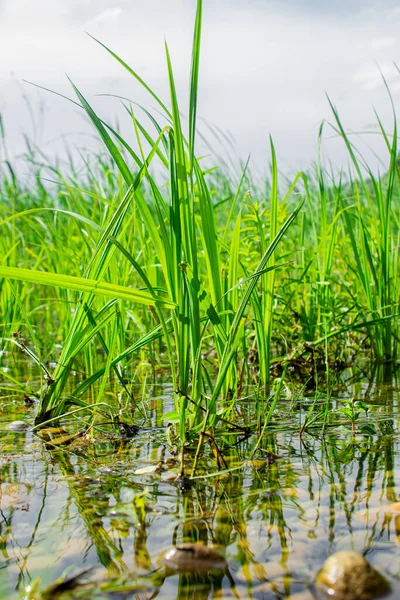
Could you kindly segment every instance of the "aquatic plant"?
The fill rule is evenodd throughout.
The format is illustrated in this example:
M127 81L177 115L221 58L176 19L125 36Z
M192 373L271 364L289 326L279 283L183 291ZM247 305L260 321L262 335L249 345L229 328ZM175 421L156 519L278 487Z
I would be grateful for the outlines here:
M240 242L241 238L239 189L233 198L225 228L226 239L233 225L227 288L220 259L227 242L220 243L216 222L217 204L213 203L207 176L195 154L196 123L202 13L202 3L198 0L193 45L188 114L189 118L188 136L184 136L170 55L166 44L166 57L170 91L170 109L132 68L113 52L101 44L145 89L157 103L167 123L163 127L144 109L154 129L154 134L143 126L130 103L124 105L131 118L139 153L114 129L100 119L81 92L71 83L79 101L106 147L122 179L120 188L124 193L120 201L106 211L107 215L100 223L80 210L52 209L55 219L63 213L91 230L87 242L91 247L91 256L80 277L44 271L39 263L32 270L0 264L0 276L13 280L45 285L79 292L71 322L55 369L42 390L36 425L58 418L68 412L76 414L87 408L95 411L109 409L99 395L94 407L81 400L82 395L101 377L105 380L113 369L123 383L120 362L162 336L169 357L170 375L175 392L175 413L168 418L179 422L179 434L183 449L189 432L201 431L200 444L207 429L218 421L217 401L230 395L236 384L236 364L234 360L243 337L243 329L248 307L256 293L258 283L263 278L261 294L255 305L264 322L257 335L263 350L261 377L266 387L269 382L270 353L275 275L277 247L300 210L302 201L278 228L278 171L273 143L271 149L273 162L270 229L259 229L260 256L244 276L240 263ZM127 300L146 305L152 311L153 325L126 350L116 352L118 338L123 329L116 300ZM96 371L91 368L87 378L70 393L65 393L77 357L96 336L107 358L106 364ZM218 370L213 384L205 372L202 356L206 335L208 347L215 348ZM140 287L134 288L122 283L119 268L115 266L116 257L129 266L128 281L134 271ZM155 158L166 173L168 198L150 171ZM113 298L94 312L95 298L100 296ZM16 214L2 220L2 226L14 227ZM36 218L36 207L22 212L18 216ZM292 193L299 178L299 173L283 199L283 205ZM102 332L107 324L111 328L107 341ZM144 147L151 145L146 157ZM136 239L128 235L133 229ZM211 393L206 397L207 383Z
M181 114L168 45L165 49L170 95L168 104L124 60L99 41L103 49L146 90L159 113L122 100L133 129L123 134L101 119L80 90L71 82L78 104L90 120L106 150L83 160L83 167L76 167L72 159L65 169L28 144L26 159L35 185L24 183L7 158L5 132L1 129L4 157L0 187L0 284L1 346L15 345L30 356L42 376L40 390L25 388L40 397L36 423L37 428L50 420L87 418L88 427L106 416L117 424L126 413L135 421L143 407L131 390L132 381L140 379L149 362L160 375L167 373L174 392L174 410L164 413L164 421L176 427L183 452L189 443L197 444L196 464L204 441L212 438L216 424L266 433L282 398L286 378L301 388L319 388L326 398L324 410L318 413L316 401L309 409L306 424L325 426L336 371L346 368L356 354L367 350L374 360L396 361L399 336L399 175L396 116L391 137L377 118L389 158L388 171L377 176L358 154L332 102L335 132L343 139L353 165L349 175L328 173L319 155L315 173L300 173L282 186L274 144L270 140L271 172L265 186L256 185L246 162L239 173L223 172L196 154L196 133L202 17L202 0L198 0L192 52L187 128ZM237 417L237 401L245 393L257 398L255 413L249 421ZM122 393L111 396L106 385L115 377ZM4 378L21 388L4 370ZM135 144L126 141L134 131Z

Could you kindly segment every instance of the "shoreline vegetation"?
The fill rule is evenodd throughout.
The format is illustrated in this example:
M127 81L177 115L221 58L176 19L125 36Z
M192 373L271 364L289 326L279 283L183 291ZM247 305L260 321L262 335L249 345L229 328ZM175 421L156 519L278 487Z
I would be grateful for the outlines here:
M29 382L11 381L18 392L38 397L36 429L50 422L84 420L88 429L108 419L118 428L132 426L140 414L140 400L132 395L132 381L167 373L174 390L174 409L163 416L181 447L181 476L186 477L185 456L190 448L193 476L205 441L214 443L217 464L223 468L223 460L213 439L218 426L239 432L258 431L257 451L266 430L279 415L280 403L291 386L300 404L305 390L316 390L325 400L308 408L300 428L325 427L338 372L365 358L395 367L398 359L400 299L400 166L398 158L396 113L393 106L393 131L388 132L376 116L387 151L387 172L381 176L373 173L350 140L335 106L330 102L335 130L347 148L351 174L327 172L318 156L314 173L299 172L288 184L281 181L274 145L270 139L271 173L263 185L255 184L246 163L238 179L218 168L207 166L196 154L196 127L203 2L198 1L194 32L187 131L183 129L170 56L166 45L166 59L170 88L169 102L162 100L121 57L98 42L147 92L158 112L123 101L136 138L135 147L96 114L81 90L70 84L107 151L90 157L83 173L71 163L68 172L41 163L43 157L32 154L29 163L35 174L34 184L23 184L9 162L3 160L0 184L0 301L1 349L22 349L36 365L41 377L40 389L32 389ZM242 421L236 403L250 395L256 405L252 423ZM120 382L120 398L110 400L105 389L111 377ZM352 403L348 407L350 420L364 407ZM1 376L9 385L11 377L2 369ZM51 183L41 175L51 170Z

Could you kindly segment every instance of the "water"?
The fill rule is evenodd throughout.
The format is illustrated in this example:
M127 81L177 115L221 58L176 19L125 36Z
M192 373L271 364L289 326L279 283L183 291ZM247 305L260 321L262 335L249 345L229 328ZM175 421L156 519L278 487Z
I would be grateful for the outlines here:
M2 382L0 437L0 539L1 549L0 596L11 600L23 598L101 599L144 598L197 598L312 599L309 583L328 555L339 549L355 549L389 574L394 587L393 598L399 597L400 564L398 550L400 535L400 491L399 472L398 410L399 392L396 384L379 385L367 380L358 382L359 395L369 402L368 416L361 416L354 435L343 417L322 436L319 429L300 438L296 429L291 430L287 410L280 415L283 430L266 436L263 451L251 458L254 438L241 439L227 432L215 438L233 474L198 478L188 487L174 480L179 471L178 456L167 442L159 417L170 403L170 388L166 385L148 389L152 397L145 426L130 440L120 438L106 425L60 446L60 437L85 427L82 421L64 431L53 427L36 435L30 430L12 431L9 424L17 419L32 424L36 407L26 405L20 396L6 393L7 381ZM226 554L227 569L212 576L167 573L159 555L178 542L199 540L219 546ZM88 569L80 584L59 594L27 595L26 590L44 590L63 574L71 577ZM211 447L206 446L206 455L200 465L199 475L209 475L217 470ZM11 372L31 380L29 369L13 365ZM367 424L375 427L376 435L362 435L358 432ZM297 426L299 419L292 415L292 425ZM187 459L190 465L194 456L189 452ZM331 408L343 404L336 400ZM252 407L242 405L244 413Z
M280 168L285 171L308 167L316 158L316 142L320 121L332 118L325 91L338 107L346 128L361 135L358 140L371 168L380 161L367 149L369 144L387 166L387 155L383 141L376 135L378 128L372 107L377 109L385 125L391 128L391 107L379 68L389 84L397 106L400 89L400 76L392 62L400 63L400 44L398 33L400 14L397 0L379 0L327 2L288 0L226 0L215 2L205 0L203 45L201 62L199 118L225 132L231 132L234 138L230 154L245 157L251 152L254 165L264 172L269 161L269 133L273 136L278 153ZM65 74L69 75L104 118L120 121L122 131L132 141L134 137L131 124L118 100L97 96L101 94L119 94L150 107L155 104L121 67L84 33L90 32L126 59L167 102L169 97L164 48L165 35L170 45L178 91L182 99L181 111L187 115L186 105L195 1L133 0L88 2L39 0L33 4L20 0L3 0L0 6L0 51L5 58L0 67L1 96L0 109L4 119L8 151L17 155L24 147L23 134L28 134L51 158L63 151L64 144L96 147L92 129L75 106L60 98L25 84L24 79L74 98L73 92ZM337 166L347 161L343 143L336 140L332 131L327 130L324 151ZM206 125L201 126L215 152L220 150L220 143Z

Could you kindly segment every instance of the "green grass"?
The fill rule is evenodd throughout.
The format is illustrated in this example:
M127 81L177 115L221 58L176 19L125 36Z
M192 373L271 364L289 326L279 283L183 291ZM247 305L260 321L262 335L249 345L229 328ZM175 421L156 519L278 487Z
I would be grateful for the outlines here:
M147 92L162 114L150 114L147 109L125 104L137 143L133 145L97 115L81 91L70 84L106 150L88 158L79 170L72 161L65 171L31 148L27 156L35 183L21 182L9 162L4 160L0 185L0 320L0 338L5 349L16 343L29 352L41 369L42 381L36 424L87 409L91 415L115 411L105 397L108 378L118 377L123 391L130 398L129 385L138 364L148 359L156 372L167 372L175 390L175 410L165 417L176 425L183 449L195 441L198 457L204 437L222 419L234 419L236 401L245 382L253 386L258 398L254 426L264 432L279 404L280 385L270 387L274 364L286 371L288 360L310 350L325 357L325 376L329 379L329 361L367 352L372 360L396 362L398 354L400 285L399 280L399 173L396 115L391 136L377 119L387 151L387 173L374 175L351 143L335 106L331 104L335 130L346 146L352 166L350 173L328 174L318 157L315 173L298 173L289 184L281 185L275 148L271 139L271 174L263 186L255 185L246 165L235 183L234 176L196 157L196 125L201 38L202 2L197 3L189 92L188 132L183 129L170 55L166 44L166 62L170 91L169 101L161 99L123 59L99 43ZM251 353L259 358L256 377L247 364ZM50 374L45 362L51 359L58 363ZM75 384L74 372L86 375ZM24 342L14 335L21 330Z

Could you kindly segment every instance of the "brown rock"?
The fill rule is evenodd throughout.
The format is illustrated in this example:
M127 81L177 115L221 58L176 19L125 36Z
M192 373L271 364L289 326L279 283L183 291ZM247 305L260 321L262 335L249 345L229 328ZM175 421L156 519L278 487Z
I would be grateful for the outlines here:
M168 568L178 572L206 573L215 569L220 570L226 568L226 560L215 548L207 546L199 542L197 543L182 543L168 550L162 557L162 563Z
M334 554L327 559L322 568L318 573L315 580L315 586L320 595L320 598L334 598L337 600L372 600L383 596L390 591L390 585L380 572L370 565L366 559L361 555L352 551L341 551Z

